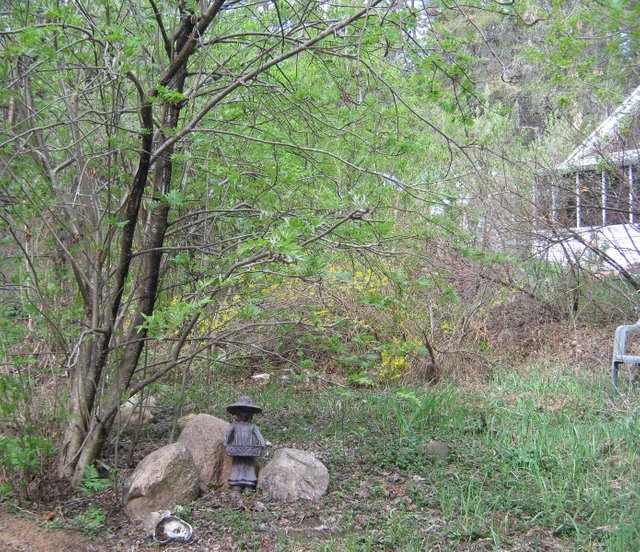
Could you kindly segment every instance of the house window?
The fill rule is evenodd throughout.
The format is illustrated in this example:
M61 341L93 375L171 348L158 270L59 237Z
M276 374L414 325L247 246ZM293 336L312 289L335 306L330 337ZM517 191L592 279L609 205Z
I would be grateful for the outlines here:
M576 217L577 227L588 226L596 226L606 224L606 212L603 208L604 201L606 198L605 178L602 173L589 171L578 175L577 185L578 189L580 208L579 216Z
M574 174L566 174L551 178L545 178L536 182L534 189L535 214L538 221L544 221L565 227L588 227L640 222L640 180L637 166L627 166L604 171L589 170Z
M631 197L631 180L627 168L622 167L618 169L604 173L606 186L606 224L622 224L632 222L632 212L630 207L633 203Z
M556 184L556 189L553 193L553 221L564 227L573 227L576 223L576 212L578 207L576 203L575 185L571 177L562 177Z

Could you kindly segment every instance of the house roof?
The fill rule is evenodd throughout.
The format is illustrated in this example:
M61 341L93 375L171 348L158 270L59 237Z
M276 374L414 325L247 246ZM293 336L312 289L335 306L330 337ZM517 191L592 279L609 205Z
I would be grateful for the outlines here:
M629 117L635 115L640 109L640 86L638 86L612 114L608 117L556 168L561 171L580 169L594 169L604 157L603 148L609 138L613 136L623 128L627 122ZM640 156L639 148L606 155L609 159L617 165L625 165L631 163L637 163Z

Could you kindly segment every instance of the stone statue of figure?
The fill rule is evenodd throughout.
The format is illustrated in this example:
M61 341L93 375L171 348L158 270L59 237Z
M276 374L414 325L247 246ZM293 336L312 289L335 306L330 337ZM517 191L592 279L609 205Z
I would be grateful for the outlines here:
M241 396L236 403L231 404L226 407L227 411L236 416L237 420L230 424L223 441L227 454L232 457L232 464L229 482L231 489L238 492L245 489L252 493L255 489L257 484L256 457L260 456L262 449L266 447L266 443L257 426L252 423L253 414L262 412L261 408L255 405L248 396Z

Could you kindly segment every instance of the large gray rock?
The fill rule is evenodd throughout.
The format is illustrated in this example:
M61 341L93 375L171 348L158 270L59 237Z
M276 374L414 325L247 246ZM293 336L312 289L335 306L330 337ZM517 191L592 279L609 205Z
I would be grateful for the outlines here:
M200 489L205 493L211 483L221 487L227 485L231 467L231 458L227 455L222 443L224 435L229 425L226 421L207 414L198 414L189 418L178 440L190 450L199 473Z
M199 482L198 472L189 449L183 443L174 443L165 446L151 453L141 461L126 482L123 491L124 512L130 520L142 520L150 513L156 511L163 511L171 508L173 504L192 500L198 496Z
M277 450L272 460L260 471L258 485L270 497L286 501L293 501L299 499L315 500L325 494L328 487L329 477L327 468L311 454L301 450L289 448L285 448Z
M121 405L117 414L115 422L117 426L125 426L132 429L140 427L153 421L157 402L153 396L147 395L141 400L140 394L135 394L128 401Z

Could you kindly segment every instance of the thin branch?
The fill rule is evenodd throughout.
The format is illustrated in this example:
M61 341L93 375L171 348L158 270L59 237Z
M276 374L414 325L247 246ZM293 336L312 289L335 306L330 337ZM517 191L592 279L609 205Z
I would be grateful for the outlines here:
M152 163L168 148L194 130L204 117L226 97L239 88L246 87L248 82L253 80L258 76L269 69L307 50L327 37L354 23L384 0L374 0L369 4L352 16L330 26L322 32L298 46L266 62L262 65L244 75L238 77L236 81L226 87L213 98L174 136L165 141L154 153Z
M163 41L165 50L169 59L171 59L172 55L172 45L163 23L161 15L154 0L148 0L154 12L155 17L160 31L162 36Z
M391 175L357 165L330 151L312 147L308 147L288 142L283 142L272 140L268 140L236 132L218 129L200 128L199 132L212 132L218 134L232 136L258 143L297 150L308 153L314 153L330 157L359 172L372 175L391 182L404 189L412 189L413 186Z

